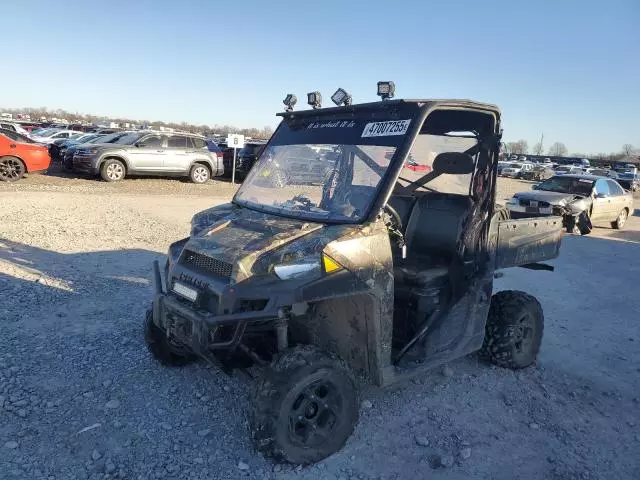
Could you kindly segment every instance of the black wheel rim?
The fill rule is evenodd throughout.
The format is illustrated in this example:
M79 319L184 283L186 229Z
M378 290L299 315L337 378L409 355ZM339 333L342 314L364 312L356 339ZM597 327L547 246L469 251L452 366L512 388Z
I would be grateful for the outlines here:
M7 181L17 180L17 179L21 178L24 173L24 167L21 161L17 159L13 158L5 158L0 160L0 179Z
M291 406L288 418L289 428L289 437L293 443L306 447L317 447L330 440L343 412L343 402L337 388L331 382L323 380L312 383L305 387L295 398Z
M516 323L514 327L514 345L515 353L517 357L527 356L529 353L534 340L535 330L535 323L533 318L529 313L525 313Z

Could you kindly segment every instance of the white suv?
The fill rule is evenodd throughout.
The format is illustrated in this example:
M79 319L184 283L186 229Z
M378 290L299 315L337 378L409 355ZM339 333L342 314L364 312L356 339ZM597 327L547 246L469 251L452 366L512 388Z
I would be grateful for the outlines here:
M532 163L512 163L501 169L501 175L504 176L516 178L520 178L524 172L531 171L533 170L534 166Z

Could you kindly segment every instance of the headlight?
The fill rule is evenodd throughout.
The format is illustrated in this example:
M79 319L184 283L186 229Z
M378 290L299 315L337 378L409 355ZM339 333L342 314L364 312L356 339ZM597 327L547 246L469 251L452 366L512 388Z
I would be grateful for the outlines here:
M321 271L321 266L319 261L310 261L308 262L287 264L283 264L274 266L273 271L279 278L285 280L305 277L310 276L319 275Z

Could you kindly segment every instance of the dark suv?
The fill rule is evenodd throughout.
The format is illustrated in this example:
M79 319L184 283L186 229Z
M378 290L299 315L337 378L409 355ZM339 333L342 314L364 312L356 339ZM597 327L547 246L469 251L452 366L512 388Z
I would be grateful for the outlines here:
M236 160L236 178L240 179L244 179L256 161L265 145L266 142L250 141L252 142L246 142L243 148L238 150ZM221 148L223 155L224 171L226 175L230 177L232 175L233 165L233 148L229 148L224 142L217 145Z

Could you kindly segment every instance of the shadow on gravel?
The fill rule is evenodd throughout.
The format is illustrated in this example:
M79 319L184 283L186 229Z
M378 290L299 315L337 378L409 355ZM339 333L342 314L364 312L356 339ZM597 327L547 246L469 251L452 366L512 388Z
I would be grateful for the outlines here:
M50 316L66 317L70 320L75 319L88 324L84 319L94 315L123 314L117 310L127 310L127 304L140 304L151 297L150 284L152 262L156 259L163 261L164 256L156 252L138 249L73 253L62 253L35 247L0 238L0 289L3 293L3 300L0 309L0 317L19 318L27 310ZM28 309L23 308L28 303Z

